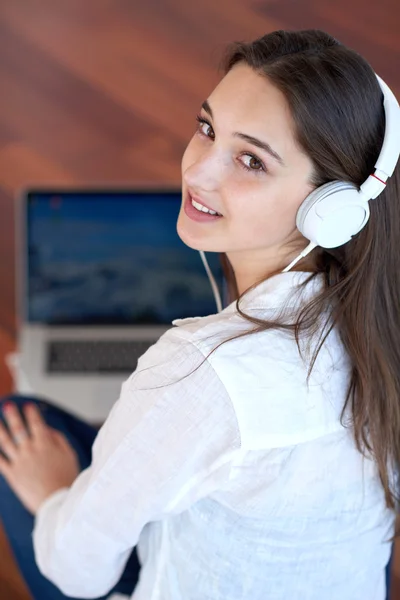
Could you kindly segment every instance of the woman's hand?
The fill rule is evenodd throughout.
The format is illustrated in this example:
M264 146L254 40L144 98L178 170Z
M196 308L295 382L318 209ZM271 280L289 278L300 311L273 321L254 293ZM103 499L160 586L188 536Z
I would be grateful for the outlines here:
M48 426L43 419L37 406L32 403L24 406L23 411L28 428L26 427L16 406L11 403L7 403L3 410L5 420L10 432L0 421L0 449L7 458L0 456L0 473L4 476L11 488L23 504L31 513L35 514L41 505L53 492L65 487L70 487L80 471L77 455L66 439L64 435Z

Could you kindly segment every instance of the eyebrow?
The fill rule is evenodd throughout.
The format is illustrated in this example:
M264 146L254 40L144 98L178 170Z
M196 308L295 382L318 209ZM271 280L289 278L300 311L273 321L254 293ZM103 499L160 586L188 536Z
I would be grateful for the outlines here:
M234 132L232 136L242 139L247 142L265 151L273 157L281 166L286 167L286 165L280 155L266 142L264 142L252 136L242 133L238 132ZM213 118L213 113L210 105L206 99L201 105L204 110Z

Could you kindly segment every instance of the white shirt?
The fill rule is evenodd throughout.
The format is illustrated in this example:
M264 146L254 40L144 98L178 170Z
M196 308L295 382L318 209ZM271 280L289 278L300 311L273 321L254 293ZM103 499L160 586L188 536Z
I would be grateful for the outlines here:
M334 328L318 356L307 387L308 362L300 357L293 335L276 329L254 334L223 344L198 370L184 379L221 340L253 327L237 313L234 302L217 315L179 320L140 359L136 370L123 385L120 397L94 442L92 465L80 474L70 489L58 490L42 506L37 514L33 536L36 558L41 572L70 597L95 598L108 592L119 579L133 547L137 544L142 571L132 599L142 600L385 600L384 570L390 555L389 537L393 534L395 515L385 507L384 495L374 462L357 452L352 432L339 423L350 374L350 363ZM242 302L243 311L260 318L272 318L309 273L284 272L259 285ZM297 308L323 286L322 274L308 284L302 297L286 303L287 308Z

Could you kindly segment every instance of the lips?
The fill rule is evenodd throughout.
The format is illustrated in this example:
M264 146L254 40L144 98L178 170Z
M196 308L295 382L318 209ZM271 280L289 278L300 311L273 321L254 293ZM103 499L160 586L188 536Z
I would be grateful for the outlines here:
M214 208L213 207L209 205L200 198L192 194L189 188L187 192L188 196L190 202L193 198L194 201L199 203L206 208L213 211L218 213L219 216L222 216L222 214Z
M221 220L223 217L216 214L214 215L207 211L199 210L193 206L190 194L188 192L185 199L183 208L186 215L193 221L205 224L206 223L212 223Z

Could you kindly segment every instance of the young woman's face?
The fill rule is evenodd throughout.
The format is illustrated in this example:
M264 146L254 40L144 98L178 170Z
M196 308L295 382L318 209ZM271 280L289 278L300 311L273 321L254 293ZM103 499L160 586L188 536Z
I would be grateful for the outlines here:
M283 94L266 79L244 64L238 64L223 78L208 98L208 104L201 109L201 121L182 158L182 204L177 225L178 234L185 243L194 249L227 253L233 267L242 260L262 272L261 266L268 268L280 257L288 255L284 244L299 241L301 250L308 244L296 228L295 220L298 207L313 188L309 183L312 172L312 163L296 144L293 133L293 122L287 102ZM191 196L200 203L223 215L219 217L204 216L191 206ZM243 135L253 137L271 148L270 152L247 139ZM205 220L197 220L198 215Z

